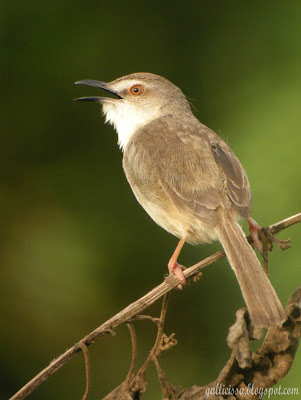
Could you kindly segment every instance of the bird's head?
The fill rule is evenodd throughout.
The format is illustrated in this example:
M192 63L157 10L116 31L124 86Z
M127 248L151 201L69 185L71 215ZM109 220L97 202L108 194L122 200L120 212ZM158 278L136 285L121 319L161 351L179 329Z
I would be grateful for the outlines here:
M124 149L133 134L153 120L169 115L174 115L178 117L183 113L191 112L189 103L185 96L179 88L168 80L160 76L149 73L134 73L122 77L108 83L94 80L82 80L75 83L78 84L89 85L99 88L112 95L111 97L100 97L96 96L90 97L82 97L74 100L81 101L96 101L102 104L106 122L111 123L115 128L118 134L118 141L121 148Z

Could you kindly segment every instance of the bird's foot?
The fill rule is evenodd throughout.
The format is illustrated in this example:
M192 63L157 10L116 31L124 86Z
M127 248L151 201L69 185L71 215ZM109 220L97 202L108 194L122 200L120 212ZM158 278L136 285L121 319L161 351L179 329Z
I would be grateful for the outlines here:
M283 250L284 250L290 247L289 243L291 239L285 240L280 240L274 236L269 228L263 228L255 221L250 217L246 219L249 225L249 230L251 238L252 238L254 247L257 248L263 257L264 269L268 276L268 251L272 251L274 243L278 246ZM263 245L262 247L261 242Z
M260 233L262 229L261 227L255 220L250 217L246 219L249 225L249 230L251 238L252 238L254 247L257 248L260 253L263 257L264 258L266 258L265 254L263 252L262 246L260 241L261 239L259 236L259 231Z
M291 239L290 238L286 240L281 240L275 237L274 235L269 228L262 228L259 234L260 235L260 239L261 241L266 240L269 246L268 250L271 251L273 247L273 244L275 244L283 250L285 250L291 247L289 243Z
M267 250L271 251L273 247L273 244L275 244L283 250L284 250L290 247L289 243L291 239L283 240L278 239L274 236L269 228L263 228L255 221L250 216L247 220L249 227L249 231L255 247L259 250L262 255L265 256L262 252L262 246L260 242L262 242L264 247L267 247Z
M184 287L182 286L186 284L186 279L183 274L183 272L186 268L176 262L172 261L170 261L168 265L168 268L170 275L174 275L178 278L181 283L178 286L179 289L181 289Z

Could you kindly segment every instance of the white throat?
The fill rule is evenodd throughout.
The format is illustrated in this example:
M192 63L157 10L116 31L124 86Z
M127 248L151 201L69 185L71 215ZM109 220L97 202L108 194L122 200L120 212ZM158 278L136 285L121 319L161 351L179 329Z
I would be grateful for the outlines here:
M120 99L118 100L112 100L114 101L106 100L103 104L103 113L104 113L106 122L112 124L117 132L118 136L118 145L123 151L133 135L139 129L144 126L157 116L159 111L158 109L149 109L146 111L142 109L142 110L129 103L125 100Z

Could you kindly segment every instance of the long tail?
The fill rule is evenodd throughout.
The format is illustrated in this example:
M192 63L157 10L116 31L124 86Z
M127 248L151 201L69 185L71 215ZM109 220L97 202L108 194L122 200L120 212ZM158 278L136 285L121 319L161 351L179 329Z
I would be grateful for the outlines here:
M230 264L237 278L253 324L257 326L265 326L280 325L285 319L284 311L275 291L263 270L260 263L253 250L247 241L244 233L239 225L230 217L225 217L223 222L215 227L219 239L222 244Z

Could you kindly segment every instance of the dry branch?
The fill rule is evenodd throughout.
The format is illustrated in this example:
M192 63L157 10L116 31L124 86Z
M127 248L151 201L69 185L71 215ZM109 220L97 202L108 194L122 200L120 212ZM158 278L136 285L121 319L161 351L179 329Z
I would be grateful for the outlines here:
M145 378L145 374L151 362L157 360L157 356L163 351L162 347L164 347L164 341L166 337L163 332L164 325L167 308L168 294L165 294L162 303L161 312L158 325L158 329L156 339L153 347L149 355L146 360L140 368L136 374L133 374L133 361L131 364L130 370L127 376L126 380L119 385L102 400L120 400L135 399L140 398L140 394L146 390L147 383ZM136 347L136 343L134 343L134 347Z
M208 400L212 399L227 400L233 399L254 400L260 398L260 394L264 394L264 390L270 388L280 381L288 372L292 366L299 343L301 334L301 286L295 292L289 300L285 309L287 320L283 323L282 327L274 327L270 328L260 349L256 352L252 353L250 349L250 336L254 338L254 333L250 324L248 313L246 309L241 309L236 313L237 319L234 325L230 328L228 338L228 343L232 349L232 354L216 380L203 387L195 386L185 389L179 393L175 399L180 400ZM233 390L233 395L225 394L223 395L222 391L230 388ZM249 386L251 392L246 396L247 390ZM254 395L257 391L258 395Z
M221 371L216 380L202 387L195 385L180 391L177 387L172 385L168 380L158 361L161 351L155 352L156 344L147 360L152 358L157 370L159 380L162 388L163 400L256 400L261 399L263 394L272 394L266 391L276 384L287 374L293 363L300 339L301 333L301 286L295 292L289 300L285 309L287 318L281 327L274 327L270 328L262 345L257 352L252 352L250 345L252 339L261 339L264 329L254 327L251 323L248 311L245 307L237 311L235 324L230 328L227 340L228 346L232 349L232 353L228 361ZM145 369L145 362L132 381L132 385L126 385L126 380L106 396L103 400L131 400L140 399L142 394L146 389L146 381L144 375ZM172 347L173 335L169 338L162 334L165 340L171 339ZM161 352L166 350L163 339L162 343Z
M14 395L9 400L21 400L25 398L37 387L51 375L53 374L70 360L81 350L83 345L88 346L92 344L107 334L114 334L114 330L122 324L130 322L135 319L137 315L178 285L178 279L173 276L168 276L165 281L156 287L144 296L128 306L82 339L76 344L50 363L50 364L30 381ZM224 251L219 251L184 271L184 276L187 278L197 275L202 268L211 264L225 256ZM265 229L273 234L301 221L301 213L300 213L272 225Z

